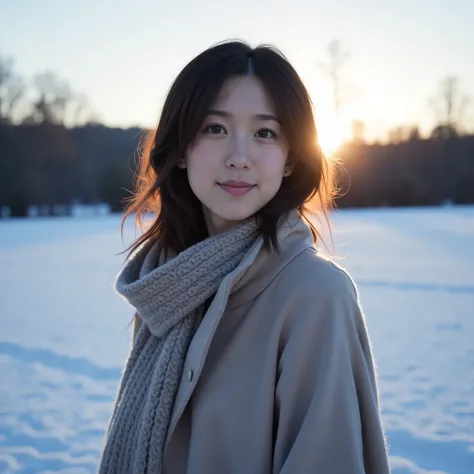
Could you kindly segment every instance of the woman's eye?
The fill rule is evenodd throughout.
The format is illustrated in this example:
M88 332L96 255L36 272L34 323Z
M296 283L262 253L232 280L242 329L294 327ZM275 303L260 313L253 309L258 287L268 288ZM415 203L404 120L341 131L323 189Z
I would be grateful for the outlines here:
M270 129L262 129L257 132L258 137L261 138L267 139L272 138L276 138L277 136L276 132Z
M207 133L214 134L221 134L226 133L224 127L220 125L208 125L210 126L206 127L204 131Z

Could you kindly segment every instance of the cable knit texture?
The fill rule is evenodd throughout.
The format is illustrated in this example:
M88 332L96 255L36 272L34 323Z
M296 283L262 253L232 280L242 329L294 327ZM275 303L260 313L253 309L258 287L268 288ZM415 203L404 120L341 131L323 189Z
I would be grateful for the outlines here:
M184 251L170 260L163 262L157 243L146 243L131 257L118 276L115 289L135 307L143 322L136 336L121 382L115 406L109 426L99 470L99 474L144 473L162 474L163 468L163 452L175 398L180 381L188 347L203 315L205 301L216 292L223 278L237 267L258 236L255 220L251 219L228 231L208 238Z

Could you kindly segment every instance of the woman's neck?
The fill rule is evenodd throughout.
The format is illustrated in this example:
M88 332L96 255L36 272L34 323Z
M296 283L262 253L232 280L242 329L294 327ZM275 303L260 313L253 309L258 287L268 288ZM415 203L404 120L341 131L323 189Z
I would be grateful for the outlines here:
M241 221L230 221L223 219L215 214L203 205L203 212L209 236L213 236L228 230L240 224Z

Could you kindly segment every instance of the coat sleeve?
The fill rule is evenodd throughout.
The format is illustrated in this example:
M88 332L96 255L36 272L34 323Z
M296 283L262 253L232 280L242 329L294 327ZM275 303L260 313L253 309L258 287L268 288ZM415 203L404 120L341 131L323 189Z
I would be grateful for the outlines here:
M380 416L378 390L371 348L357 293L351 279L335 266L330 277L316 290L301 292L293 304L291 313L283 338L278 367L278 376L275 395L275 428L273 474L306 474L313 473L336 474L389 474L387 450Z

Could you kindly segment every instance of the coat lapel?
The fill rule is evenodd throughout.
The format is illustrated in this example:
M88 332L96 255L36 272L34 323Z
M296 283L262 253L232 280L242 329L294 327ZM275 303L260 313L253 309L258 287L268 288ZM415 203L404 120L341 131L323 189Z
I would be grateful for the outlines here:
M249 267L255 260L261 249L263 244L263 239L258 238L237 268L223 279L198 329L195 334L188 350L179 387L175 400L171 421L168 431L165 449L190 398L201 374L209 347L226 307L227 303L232 287L238 283Z

